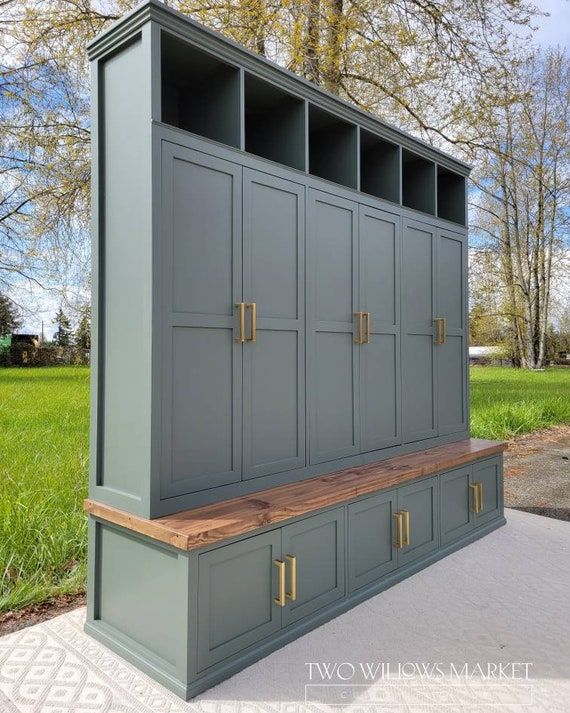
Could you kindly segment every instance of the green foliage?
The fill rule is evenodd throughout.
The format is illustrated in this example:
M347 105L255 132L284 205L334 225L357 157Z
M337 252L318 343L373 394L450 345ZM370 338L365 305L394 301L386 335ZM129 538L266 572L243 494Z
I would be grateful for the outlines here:
M2 442L0 452L0 611L16 608L59 594L83 589L85 578L86 542L86 520L82 512L82 503L87 491L88 453L88 397L89 369L81 366L33 369L0 369L0 429Z
M19 327L21 323L19 317L17 306L5 294L0 294L0 337L3 337L12 333L15 329Z
M75 334L75 344L79 349L89 350L91 347L91 312L90 305L88 304L82 307L80 311L80 317Z
M54 344L61 346L69 346L71 342L71 336L72 332L69 319L64 313L62 308L60 307L55 317L53 322L57 327L53 340Z
M518 369L495 367L473 367L470 371L471 395L471 434L475 437L495 439L505 439L560 424L570 424L570 367L553 368L543 371L530 371Z

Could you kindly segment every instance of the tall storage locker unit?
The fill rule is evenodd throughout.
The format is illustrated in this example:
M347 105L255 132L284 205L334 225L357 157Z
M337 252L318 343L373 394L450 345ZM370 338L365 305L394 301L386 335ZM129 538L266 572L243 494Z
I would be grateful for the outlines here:
M504 523L502 489L502 444L469 439L467 374L467 273L466 184L469 167L363 112L152 0L139 6L91 43L93 118L93 209L94 317L90 497L88 501L90 544L88 631L185 698L191 696L325 620ZM122 347L127 342L137 356L126 359Z

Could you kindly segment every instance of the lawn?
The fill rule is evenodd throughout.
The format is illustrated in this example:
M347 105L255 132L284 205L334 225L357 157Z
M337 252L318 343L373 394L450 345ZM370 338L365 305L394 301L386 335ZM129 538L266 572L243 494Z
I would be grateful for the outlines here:
M80 591L85 587L86 520L82 512L82 502L87 490L88 452L88 395L89 369L84 367L0 369L0 611L21 607L57 594ZM545 372L530 373L506 368L481 367L471 369L472 433L478 437L503 439L560 423L570 423L570 369L552 369Z
M83 590L85 580L86 540L86 524L81 505L87 491L88 453L89 369L85 367L0 369L0 612L42 600L52 595Z

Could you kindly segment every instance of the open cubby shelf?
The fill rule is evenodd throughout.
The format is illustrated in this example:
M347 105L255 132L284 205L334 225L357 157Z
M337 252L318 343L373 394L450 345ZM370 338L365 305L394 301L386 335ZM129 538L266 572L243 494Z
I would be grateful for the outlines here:
M163 32L161 46L161 100L162 120L166 123L234 147L240 148L240 106L241 102L240 81L240 73L238 68L227 64L173 36Z
M360 133L360 187L362 191L383 199L398 203L400 202L400 147L395 144L388 142L361 128Z
M435 200L436 191L435 178L435 163L403 148L402 153L402 202L404 206L434 215L436 211Z
M311 104L309 108L309 172L314 175L340 184L352 188L357 188L357 125L346 122L338 117Z
M438 166L437 175L437 216L465 226L466 217L465 212L465 178L462 176L440 166Z
M305 102L281 90L269 83L246 73L244 82L245 128L245 150L263 157L300 170L305 170Z
M437 163L323 109L302 97L290 93L276 84L226 62L163 30L161 34L161 120L176 127L281 164L394 203L451 221L462 226L466 224L466 177Z

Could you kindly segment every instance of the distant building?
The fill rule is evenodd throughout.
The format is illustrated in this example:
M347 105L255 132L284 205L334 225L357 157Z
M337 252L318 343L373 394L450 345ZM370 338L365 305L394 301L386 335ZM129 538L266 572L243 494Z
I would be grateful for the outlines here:
M501 365L508 364L509 360L505 358L504 351L501 347L493 346L469 346L469 361L470 365Z

